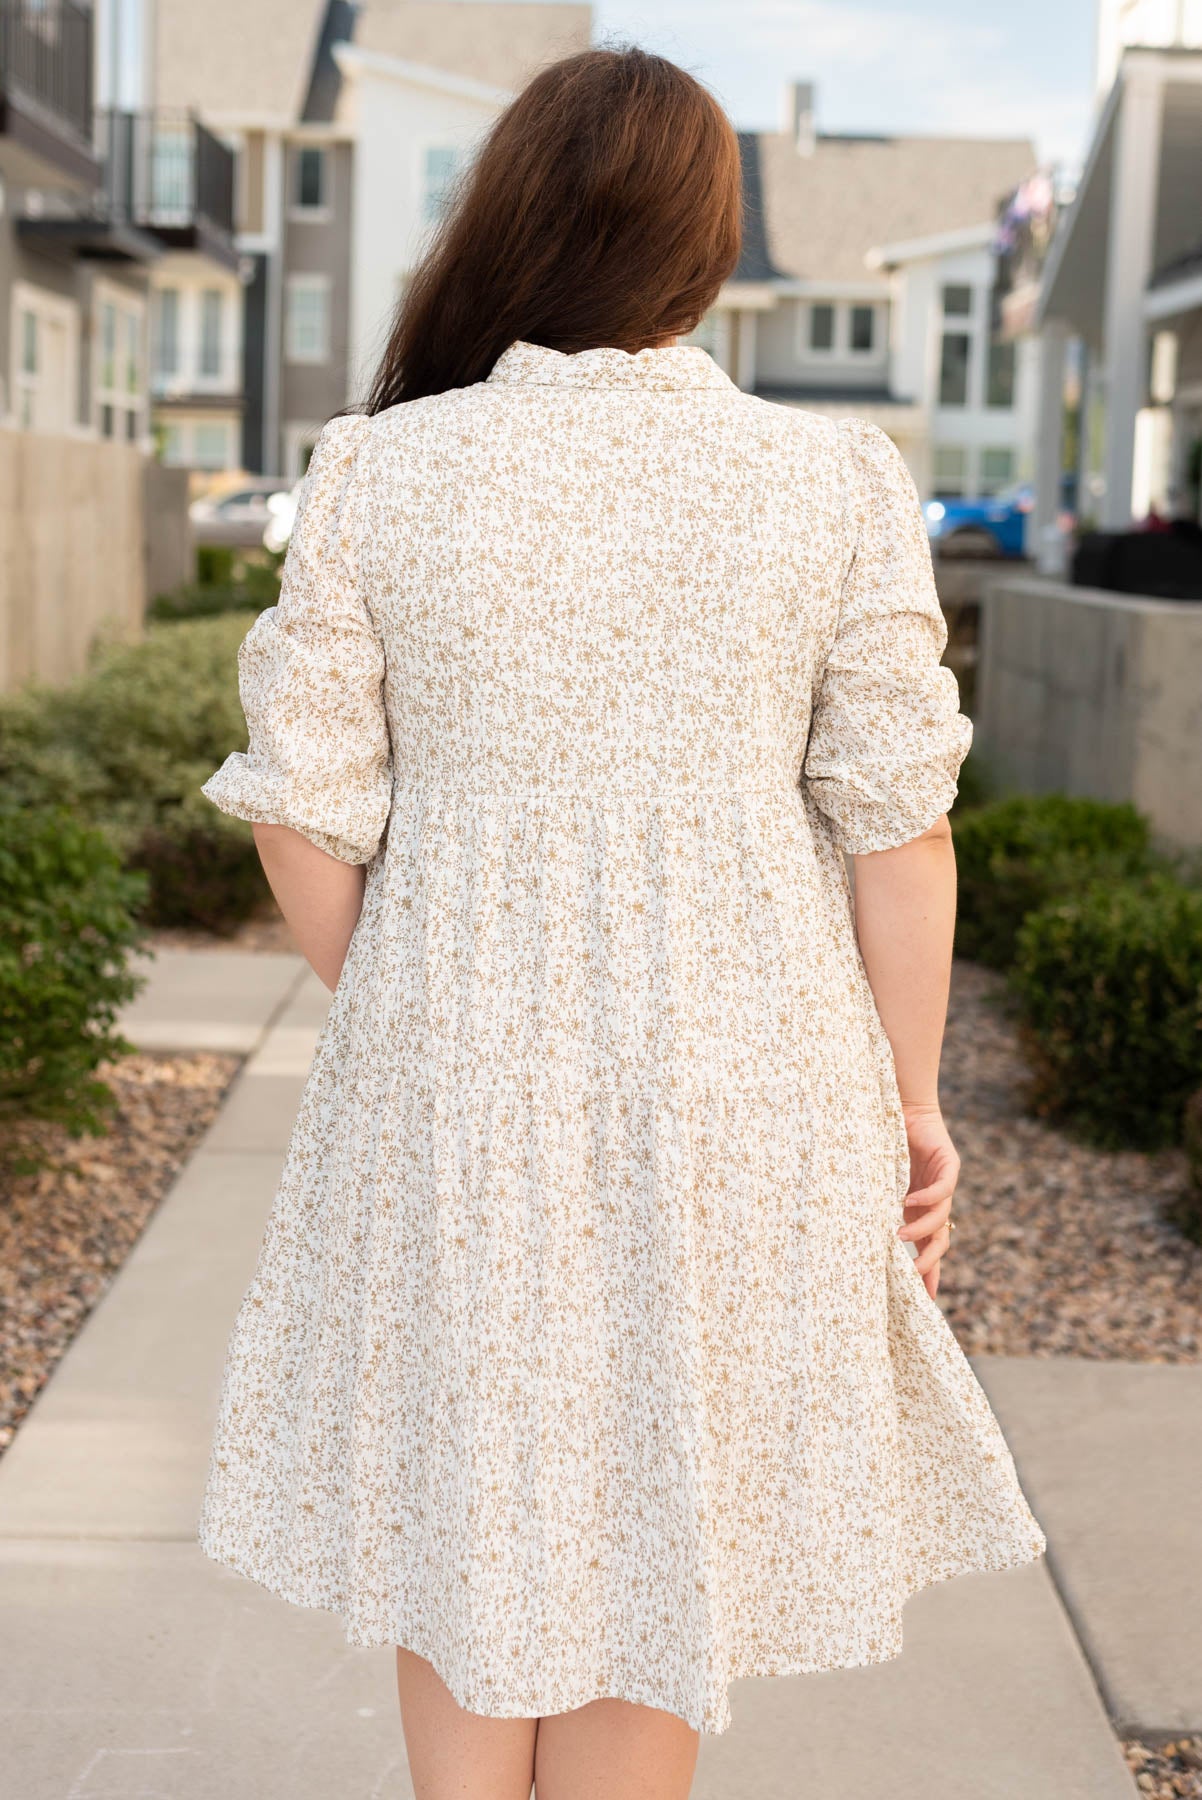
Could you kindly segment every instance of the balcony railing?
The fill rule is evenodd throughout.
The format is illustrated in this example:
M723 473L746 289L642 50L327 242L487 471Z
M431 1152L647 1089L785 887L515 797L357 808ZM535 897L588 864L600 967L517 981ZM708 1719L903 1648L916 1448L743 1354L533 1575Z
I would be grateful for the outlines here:
M78 139L89 144L92 136L93 18L91 8L68 0L0 0L0 93L18 94L35 104L60 124L65 124Z
M190 113L135 113L109 110L101 115L99 138L105 168L104 193L109 216L165 234L205 226L224 237L232 237L234 226L234 153Z

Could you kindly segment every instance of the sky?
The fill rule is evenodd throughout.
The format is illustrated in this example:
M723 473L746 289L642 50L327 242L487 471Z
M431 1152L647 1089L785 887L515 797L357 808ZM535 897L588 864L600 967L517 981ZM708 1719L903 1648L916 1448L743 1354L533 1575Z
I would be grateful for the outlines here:
M686 66L715 91L740 129L776 129L782 121L784 85L795 78L816 83L818 127L827 131L1031 137L1041 160L1058 162L1067 172L1079 165L1087 147L1092 113L1096 0L993 0L989 6L966 0L594 0L596 40L632 39Z

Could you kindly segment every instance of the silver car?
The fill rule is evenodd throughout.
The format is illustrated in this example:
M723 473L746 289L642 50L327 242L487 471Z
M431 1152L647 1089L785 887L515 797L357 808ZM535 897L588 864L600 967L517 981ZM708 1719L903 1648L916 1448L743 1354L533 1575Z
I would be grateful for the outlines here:
M275 496L287 497L291 484L283 477L249 477L234 487L193 501L189 510L195 542L199 545L242 548L259 547L263 544L264 533L272 518L271 501Z

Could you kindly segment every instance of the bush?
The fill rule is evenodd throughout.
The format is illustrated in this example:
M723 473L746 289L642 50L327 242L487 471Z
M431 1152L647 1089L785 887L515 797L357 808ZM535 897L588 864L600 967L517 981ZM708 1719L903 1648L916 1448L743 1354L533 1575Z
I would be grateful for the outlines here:
M147 609L147 618L154 622L173 622L177 620L212 617L231 612L258 612L278 600L283 557L265 552L248 554L221 547L201 546L197 553L197 579L170 592L156 596Z
M1026 916L1050 900L1077 892L1091 879L1123 880L1166 865L1150 848L1148 821L1132 806L1056 794L998 799L955 818L955 844L958 880L956 953L1003 970L1013 963L1018 932Z
M995 797L995 784L991 773L979 756L970 750L959 770L956 795L952 811L957 821L967 812L985 805Z
M232 929L267 897L250 828L219 813L199 792L200 786L231 751L246 747L246 731L237 691L236 651L247 627L245 618L235 616L154 627L142 643L102 648L87 676L61 691L32 690L0 706L0 784L19 804L62 804L104 831L127 864L150 877L144 916L153 925L194 925L219 932Z
M0 811L0 1115L11 1154L14 1139L7 1127L14 1119L35 1118L61 1122L72 1134L99 1133L113 1094L95 1072L101 1063L132 1048L114 1030L118 1008L133 997L141 983L128 969L128 956L141 940L135 914L144 899L145 878L124 871L105 835L81 824L64 808L21 810L6 804Z
M1180 1141L1186 1097L1202 1082L1202 894L1158 872L1130 882L1093 882L1076 898L1052 901L1030 915L1020 928L1011 984L1018 1000L1023 1038L1033 1075L1032 1098L1037 1112L1072 1125L1090 1141L1107 1148L1153 1148Z

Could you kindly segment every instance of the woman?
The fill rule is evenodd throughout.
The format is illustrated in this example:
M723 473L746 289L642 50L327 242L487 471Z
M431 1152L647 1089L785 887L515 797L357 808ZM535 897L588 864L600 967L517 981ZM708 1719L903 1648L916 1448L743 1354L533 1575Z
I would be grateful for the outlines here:
M252 822L271 884L309 962L334 991L255 1275L233 1330L201 1528L206 1553L298 1604L340 1611L351 1643L396 1646L400 1705L418 1800L589 1800L684 1796L701 1732L726 1730L732 1679L875 1663L898 1655L906 1595L946 1576L1030 1561L1045 1549L993 1414L935 1300L958 1164L937 1099L956 884L947 813L967 744L915 489L887 436L748 397L687 334L736 266L741 218L738 140L711 95L670 62L636 51L589 51L542 71L496 123L402 308L366 413L331 420L315 448L278 602L251 629L239 661L251 742L206 784L217 805Z

